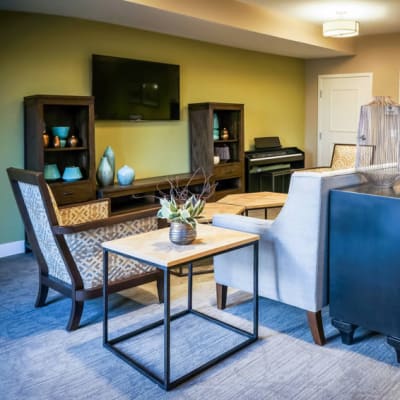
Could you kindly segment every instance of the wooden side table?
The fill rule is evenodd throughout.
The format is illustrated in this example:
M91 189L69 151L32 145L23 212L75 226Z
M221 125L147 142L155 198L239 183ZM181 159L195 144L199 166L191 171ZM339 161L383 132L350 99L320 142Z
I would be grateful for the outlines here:
M198 219L198 223L206 224L210 224L214 215L219 214L243 214L245 210L245 207L241 206L220 203L216 202L210 202L206 203L202 213ZM183 277L188 275L187 271L187 267L182 266L175 271L171 271L171 273L179 277ZM196 268L192 274L197 275L209 273L213 273L214 271L213 267L209 267L208 269L202 269ZM196 267L202 266L198 264L192 266ZM211 262L212 258L204 261L207 262L207 261Z
M103 243L103 306L104 310L103 321L103 346L163 388L169 390L255 341L258 337L258 249L259 235L251 234L217 227L205 224L199 224L197 238L192 244L184 246L175 245L169 241L169 227ZM253 326L251 332L222 321L193 308L192 299L193 286L192 281L192 263L201 259L248 246L253 246ZM108 266L110 253L118 254L128 258L142 261L163 271L164 279L164 317L157 321L111 339L109 337L108 302L109 293L108 282ZM187 317L188 313L199 319L199 323L207 321L218 326L244 339L207 361L180 376L171 379L171 327L175 319ZM117 346L127 340L159 327L163 327L163 349L153 351L163 352L163 373L158 373L146 366L144 362L138 361L132 353L134 349ZM170 275L172 270L189 263L188 286L188 299L186 309L175 314L171 315L170 282ZM196 343L193 347L193 353L196 353Z
M282 207L285 203L287 199L288 195L287 193L267 192L253 192L249 193L245 193L235 194L228 195L217 201L220 203L235 205L245 207L245 215L248 215L248 210L253 210L264 209L266 219L268 215L268 209L273 208Z

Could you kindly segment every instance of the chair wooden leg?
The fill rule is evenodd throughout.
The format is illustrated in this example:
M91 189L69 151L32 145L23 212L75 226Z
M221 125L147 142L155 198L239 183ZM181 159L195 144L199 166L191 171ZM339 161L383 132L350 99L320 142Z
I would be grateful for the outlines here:
M77 301L73 299L72 300L72 305L71 309L70 316L66 329L69 331L75 330L79 328L80 320L82 316L84 306L84 302L82 301Z
M217 307L219 309L224 309L226 308L227 292L228 287L226 285L222 285L217 283L216 286Z
M156 279L158 280L156 281L157 285L157 291L159 302L159 303L163 303L164 301L164 286L163 275Z
M309 327L312 334L313 339L315 343L321 346L323 346L326 342L323 326L322 319L321 311L314 312L308 311L307 310L307 315Z
M49 289L49 287L48 286L41 283L39 283L39 286L37 295L35 303L35 307L40 307L44 306L46 301Z

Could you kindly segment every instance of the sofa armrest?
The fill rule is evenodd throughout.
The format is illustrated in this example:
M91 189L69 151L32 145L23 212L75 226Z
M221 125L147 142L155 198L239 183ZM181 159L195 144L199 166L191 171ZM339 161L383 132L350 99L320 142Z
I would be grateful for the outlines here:
M236 230L249 233L257 234L261 236L265 235L274 222L274 220L265 220L258 218L251 217L239 215L223 214L218 214L213 217L212 224L215 226Z

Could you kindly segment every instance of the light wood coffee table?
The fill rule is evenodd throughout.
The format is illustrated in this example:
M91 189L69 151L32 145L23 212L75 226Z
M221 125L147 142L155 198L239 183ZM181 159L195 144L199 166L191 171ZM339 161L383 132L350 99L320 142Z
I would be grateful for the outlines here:
M216 202L220 203L241 206L245 208L245 215L248 215L248 210L252 210L265 209L265 219L268 215L267 213L268 209L273 208L282 207L285 203L287 199L288 193L268 192L252 192L250 193L243 193L227 195Z
M173 244L169 239L169 228L160 229L126 237L102 243L103 251L103 346L163 388L167 390L171 389L195 375L255 341L258 337L258 235L221 228L206 224L199 224L197 228L197 237L192 244L181 246ZM246 329L230 324L196 309L193 305L192 263L208 257L246 246L250 246L253 250L253 284L252 303L253 325L251 330ZM162 319L123 334L113 332L116 337L110 338L108 312L109 295L108 280L109 254L113 253L149 264L163 271L164 277L164 314ZM201 348L195 334L186 338L184 342L177 341L178 331L171 335L171 330L180 325L173 322L180 318L181 328L186 322L187 329L193 329L193 318L198 318L197 326L202 326L206 329L212 329L215 324L223 329L223 333L214 331L215 341L203 342L214 355L207 361L195 362L189 361L190 367L183 375L177 375L171 368L171 361L179 350L176 343L190 351L194 360L202 352L206 350ZM171 315L170 280L171 271L189 263L187 308ZM152 358L154 354L163 354L163 368L158 372L148 366L152 361L139 359L133 342L127 342L131 339L136 338L149 331L155 336L157 329L162 331L163 340L147 358ZM232 340L233 344L222 345L223 339L228 331L230 335L237 335L239 340ZM215 351L215 342L225 349L219 353ZM171 347L171 338L174 340Z

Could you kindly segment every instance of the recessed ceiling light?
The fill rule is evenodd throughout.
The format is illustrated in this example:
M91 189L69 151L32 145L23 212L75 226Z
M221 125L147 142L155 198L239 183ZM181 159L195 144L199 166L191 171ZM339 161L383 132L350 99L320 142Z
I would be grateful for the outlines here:
M339 20L328 21L323 23L323 36L328 37L334 37L341 38L357 36L359 33L359 22L352 20L343 20L339 19Z

